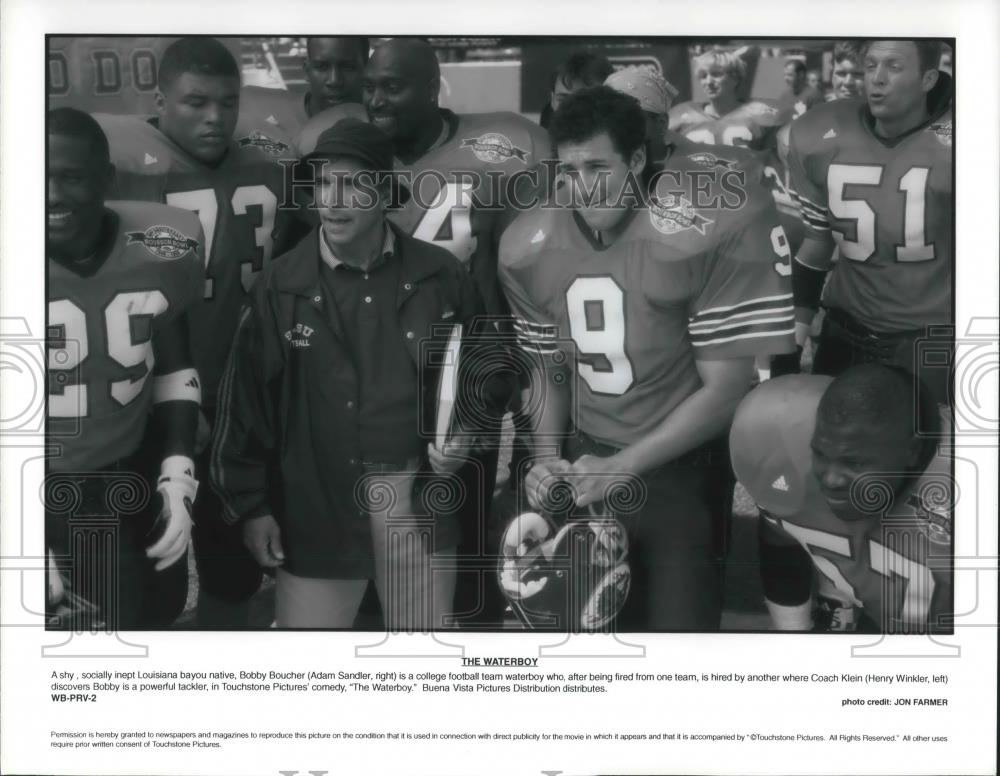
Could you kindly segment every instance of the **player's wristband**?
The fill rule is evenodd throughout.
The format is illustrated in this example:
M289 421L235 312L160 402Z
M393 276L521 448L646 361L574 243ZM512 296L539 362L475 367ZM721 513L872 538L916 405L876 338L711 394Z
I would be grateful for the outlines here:
M819 306L827 272L811 268L796 260L792 262L792 289L795 308L802 307L816 310Z
M160 475L157 481L157 490L168 488L172 491L176 492L194 502L199 484L194 476L195 470L195 464L191 458L181 455L172 455L164 459L161 464Z
M200 405L201 397L201 384L196 368L186 368L168 374L155 376L153 383L153 404L171 401L191 401Z

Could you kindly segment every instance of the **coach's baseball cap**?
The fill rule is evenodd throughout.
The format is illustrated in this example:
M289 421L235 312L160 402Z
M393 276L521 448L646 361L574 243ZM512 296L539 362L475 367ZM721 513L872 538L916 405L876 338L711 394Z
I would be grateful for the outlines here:
M673 100L678 93L677 89L660 76L643 69L629 67L617 71L608 76L604 83L610 87L637 100L644 111L659 115L667 115Z
M341 156L352 157L371 167L374 172L392 172L394 161L394 147L390 138L374 125L355 118L344 118L320 134L312 151L303 157L302 161L315 158Z

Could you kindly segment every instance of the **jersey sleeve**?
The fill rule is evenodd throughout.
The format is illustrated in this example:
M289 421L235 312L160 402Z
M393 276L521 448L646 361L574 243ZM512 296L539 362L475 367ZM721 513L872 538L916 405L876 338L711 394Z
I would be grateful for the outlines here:
M807 165L807 156L808 130L801 125L793 124L789 132L787 158L791 194L798 208L807 237L825 241L831 239L827 197L825 181L819 178Z
M512 323L518 346L531 355L550 357L558 353L558 325L554 320L532 297L528 289L526 269L511 252L517 248L517 236L521 231L515 228L505 233L500 242L498 275L502 290L506 298L511 311Z
M767 200L756 214L750 214L721 237L711 254L706 257L701 284L691 305L688 329L697 359L716 360L794 351L794 315L790 279L790 251L769 195L760 192Z

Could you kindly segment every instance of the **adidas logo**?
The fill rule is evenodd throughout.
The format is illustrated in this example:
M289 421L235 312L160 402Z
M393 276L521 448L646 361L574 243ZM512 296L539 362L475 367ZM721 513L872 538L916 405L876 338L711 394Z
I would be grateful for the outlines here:
M789 487L783 475L779 475L779 477L771 484L771 488L783 492L789 492Z
M537 233L533 236L530 242L532 244L536 244L543 241L545 238L545 234L543 230L539 229Z
M158 158L148 153L145 153L144 160L144 164L148 166L149 165L155 164L158 162Z
M832 128L823 135L823 139L831 139L837 137L837 132Z
M186 382L186 387L193 388L199 388L199 382L197 377L192 377Z
M269 115L266 119L266 122L271 124L273 125L277 125L278 121L273 115Z

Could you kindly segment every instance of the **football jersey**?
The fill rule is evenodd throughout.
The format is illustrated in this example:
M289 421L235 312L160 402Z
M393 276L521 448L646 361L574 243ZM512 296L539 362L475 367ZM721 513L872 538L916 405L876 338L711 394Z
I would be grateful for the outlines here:
M790 134L789 163L792 189L800 208L806 235L820 240L835 239L841 259L832 270L824 295L824 305L841 309L871 329L888 333L922 329L929 324L946 324L952 320L953 245L952 240L952 121L950 109L939 113L923 125L893 141L875 136L867 106L859 100L839 100L817 106L793 123Z
M290 147L309 118L307 111L307 94L280 89L269 88L258 86L243 86L240 91L240 109L235 135L237 139L247 137L254 133L259 133L286 144Z
M202 259L204 240L198 219L189 212L153 203L107 202L107 207L114 221L114 237L102 261L92 273L77 272L50 258L48 262L48 432L50 441L62 445L61 454L50 459L55 471L94 471L136 451L142 439L152 401L153 340L164 327L199 301L204 281Z
M395 168L414 195L401 208L388 211L390 219L412 236L446 248L468 267L490 314L505 313L496 280L496 255L501 231L512 218L506 188L509 176L534 168L551 154L548 134L537 125L514 113L496 113L457 115L447 110L441 110L446 127L441 140L416 162L407 165L396 159ZM303 148L307 131L314 137L344 115L344 106L338 106L313 118L303 131ZM518 179L518 198L528 199L544 185L544 174L532 181L527 175Z
M749 394L738 408L730 434L730 449L734 472L772 525L802 545L811 556L824 590L834 592L846 605L859 607L886 631L926 627L930 621L935 629L947 627L938 617L952 611L951 590L952 482L948 457L939 452L921 475L913 478L902 494L890 499L875 484L869 494L875 515L845 522L832 512L812 472L811 442L820 398L833 379L825 376L791 375L768 380Z
M747 102L719 119L706 113L706 103L694 101L682 103L672 108L669 115L670 129L683 135L693 142L710 145L739 146L748 148L761 154L766 186L773 197L781 222L794 252L801 243L803 231L797 206L788 190L788 178L785 163L777 151L779 131L795 117L792 109L762 98Z
M116 182L118 198L155 201L196 212L205 233L205 275L203 301L191 313L192 351L203 382L203 406L214 406L216 393L243 298L262 266L283 249L289 214L278 207L283 200L285 170L278 161L289 156L286 144L276 146L258 138L235 139L219 166L208 167L187 154L146 118L130 116L95 115L108 136L112 160L117 169Z
M499 278L513 313L519 342L528 354L567 361L572 365L578 428L602 442L623 448L649 432L701 385L695 359L716 360L783 352L794 349L788 250L769 194L750 180L741 189L747 197L709 208L694 208L693 197L674 192L626 216L630 220L611 246L600 246L580 216L568 208L541 208L521 214L505 232L500 245ZM719 159L709 160L701 149L690 156L673 152L666 165L682 181L715 168ZM727 201L717 174L701 202Z
M305 156L312 152L315 148L320 134L344 118L353 118L368 122L368 116L364 107L358 103L343 103L326 109L315 115L301 126L295 137L295 145L298 156Z

